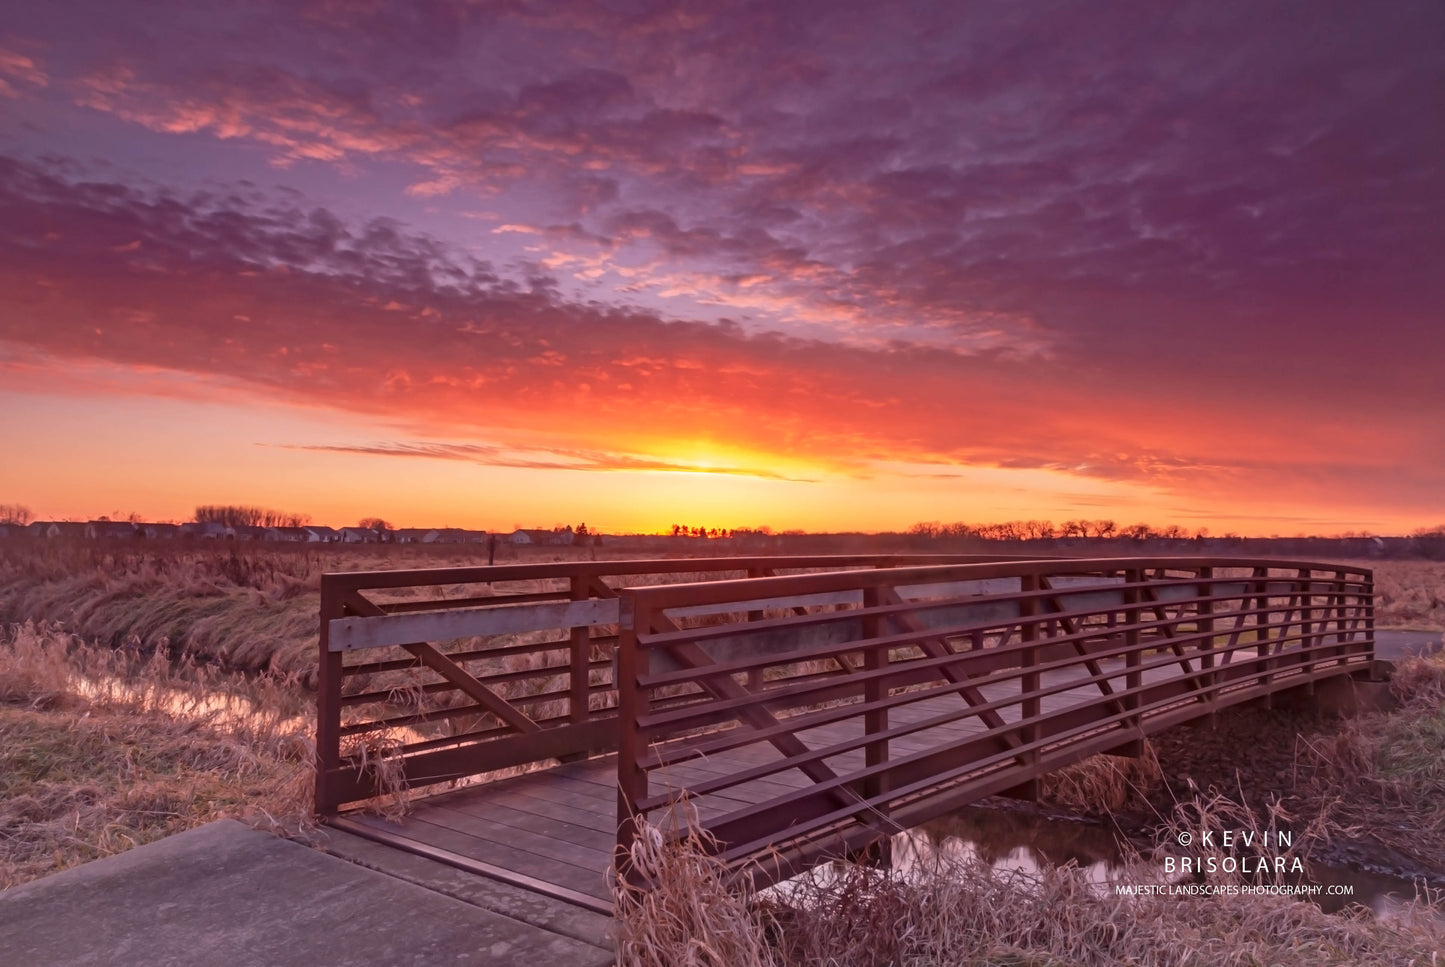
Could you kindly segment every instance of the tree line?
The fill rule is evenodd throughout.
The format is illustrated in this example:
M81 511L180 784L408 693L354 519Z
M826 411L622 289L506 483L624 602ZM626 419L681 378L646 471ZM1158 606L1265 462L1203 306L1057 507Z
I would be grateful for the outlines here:
M1208 537L1207 528L1200 528L1192 533L1177 524L1160 528L1141 523L1121 526L1111 519L1075 519L1056 524L1047 520L1024 520L985 524L922 522L913 525L907 533L914 536L937 539L954 538L1000 541L1016 541L1079 538L1130 538L1136 540L1175 540Z
M257 527L303 527L311 522L310 515L275 510L267 508L238 505L201 505L196 508L194 518L195 523L218 523L228 527L246 526Z

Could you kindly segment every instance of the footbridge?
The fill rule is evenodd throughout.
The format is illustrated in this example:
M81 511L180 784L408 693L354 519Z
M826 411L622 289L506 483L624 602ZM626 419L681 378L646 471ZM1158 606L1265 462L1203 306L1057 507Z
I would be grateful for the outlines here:
M608 911L607 872L646 822L668 833L683 814L710 834L722 859L768 882L883 841L889 836L991 794L1035 796L1041 776L1093 754L1137 754L1150 733L1286 693L1309 697L1321 681L1369 675L1374 656L1372 574L1352 565L1270 560L1179 558L1025 559L967 556L832 556L593 562L333 574L322 578L316 810L326 821L372 839L594 909ZM387 817L386 806L404 794L410 799L408 815Z

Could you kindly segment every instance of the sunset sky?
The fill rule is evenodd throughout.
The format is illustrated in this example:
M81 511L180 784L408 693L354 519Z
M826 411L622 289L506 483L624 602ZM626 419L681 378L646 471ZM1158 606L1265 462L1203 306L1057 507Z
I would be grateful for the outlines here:
M401 526L525 527L584 522L601 531L658 531L672 524L877 531L928 521L1099 518L1254 534L1402 533L1445 522L1445 11L1439 0L1199 2L446 2L442 0L101 2L8 4L0 40L0 503L24 503L42 520L136 513L150 520L188 519L197 504L240 503L305 513L335 526L377 514Z

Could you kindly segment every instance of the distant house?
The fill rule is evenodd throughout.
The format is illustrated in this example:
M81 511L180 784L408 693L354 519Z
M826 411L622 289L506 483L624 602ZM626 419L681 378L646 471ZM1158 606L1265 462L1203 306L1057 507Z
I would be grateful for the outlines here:
M380 535L378 531L357 527L346 527L339 530L339 540L343 543L376 543L380 541Z
M287 542L307 542L310 538L307 529L302 527L287 527L278 526L265 528L265 539L270 541Z
M180 533L182 537L206 540L218 540L234 538L235 534L233 529L217 521L198 522L192 522L180 525Z
M179 536L188 539L202 539L211 540L224 539L231 535L230 529L218 522L187 522L179 526Z
M65 538L70 539L77 539L86 537L86 524L77 522L61 522L39 521L28 525L32 534L49 539Z
M513 545L526 546L561 546L570 545L573 541L573 533L569 530L556 531L539 529L519 529L511 535L510 540Z
M138 528L134 524L124 521L89 521L84 526L84 536L89 539L133 539L137 536Z
M173 540L180 536L180 526L172 523L149 523L139 525L137 536L149 540Z
M34 536L27 525L13 524L0 524L0 538L13 538Z
M258 526L248 525L237 525L232 528L234 538L237 540L248 541L255 541L264 540L266 528Z
M307 542L311 543L315 543L319 542L324 543L336 542L340 540L340 535L338 531L330 527L324 526L308 526L304 528L308 535Z
M440 537L440 532L436 529L414 528L402 528L392 532L393 541L397 543L436 543Z

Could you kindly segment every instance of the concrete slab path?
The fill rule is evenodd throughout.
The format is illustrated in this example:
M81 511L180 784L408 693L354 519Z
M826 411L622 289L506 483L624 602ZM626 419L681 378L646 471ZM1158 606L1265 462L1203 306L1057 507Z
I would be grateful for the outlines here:
M0 892L0 963L38 967L79 967L134 964L155 967L401 967L405 965L582 965L600 967L614 962L605 918L413 857L373 855L370 844L325 829L318 833L325 847L352 858L346 859L225 820Z

